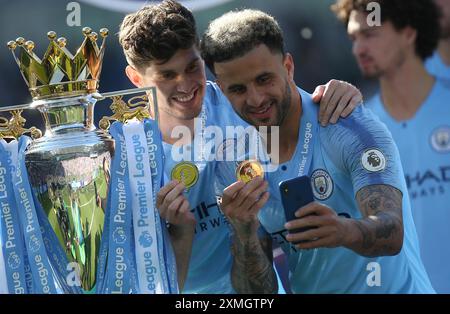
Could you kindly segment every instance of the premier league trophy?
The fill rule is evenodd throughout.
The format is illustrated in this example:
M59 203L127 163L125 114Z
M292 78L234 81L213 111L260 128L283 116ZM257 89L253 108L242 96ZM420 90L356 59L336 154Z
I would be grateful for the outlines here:
M122 149L124 157L116 163L112 163L115 146L119 149L126 146L117 142L106 130L110 125L110 120L117 120L123 123L133 118L143 119L149 117L148 100L135 105L124 102L120 97L128 91L108 93L113 100L113 116L100 121L100 130L95 128L93 118L96 101L107 97L97 92L108 30L102 28L99 33L103 40L101 47L97 46L97 34L87 27L83 28L84 40L74 56L66 48L66 38L57 38L55 31L47 33L50 44L42 60L33 52L34 42L20 38L8 44L33 97L33 103L27 108L22 106L8 107L13 116L9 121L3 117L5 126L0 129L0 138L17 138L25 132L31 133L32 139L19 141L19 155L16 174L12 180L10 194L14 194L22 229L25 244L23 249L26 254L17 254L19 262L21 256L28 260L34 276L34 292L45 292L85 293L115 290L117 282L118 269L127 267L129 278L118 278L125 282L139 281L139 286L144 288L124 292L147 292L147 287L154 287L141 278L149 278L143 257L123 249L125 242L138 251L139 244L145 244L139 251L142 256L148 256L145 250L152 250L151 243L162 244L165 224L159 221L159 214L155 213L153 221L157 228L152 232L142 229L136 244L131 242L132 219L137 221L140 208L136 208L129 184L120 184L133 169L128 170L126 151ZM24 129L25 121L21 116L21 109L38 109L46 123L43 137L37 128ZM124 166L121 179L111 185L117 192L109 193L111 181L115 180L111 172L119 173L119 165ZM153 263L167 254L168 246L163 245L155 251ZM75 270L79 288L68 282L68 274ZM154 196L161 183L160 175L150 188ZM119 215L121 210L124 217L128 215L122 227L113 215ZM156 116L156 94L153 88L146 88L146 93L150 90ZM168 278L171 271L163 264L164 272L157 278ZM161 288L156 283L154 291L164 293L169 290ZM32 192L21 185L29 180ZM17 268L6 266L12 277ZM150 142L147 130L142 144ZM158 125L151 136L158 138ZM108 275L111 280L111 288L106 288ZM21 149L24 157L22 170L20 156ZM154 142L157 149L161 150L161 142ZM7 229L8 221L4 218L3 229ZM162 172L161 162L157 161L158 170ZM2 255L14 254L5 249ZM135 270L137 274L132 275L129 270ZM6 242L7 232L2 231ZM149 213L154 210L149 203ZM120 248L127 259L120 255ZM111 201L111 213L107 207ZM117 271L108 269L109 264ZM130 90L129 95L137 90ZM135 228L143 224L135 224ZM151 175L156 171L151 169Z

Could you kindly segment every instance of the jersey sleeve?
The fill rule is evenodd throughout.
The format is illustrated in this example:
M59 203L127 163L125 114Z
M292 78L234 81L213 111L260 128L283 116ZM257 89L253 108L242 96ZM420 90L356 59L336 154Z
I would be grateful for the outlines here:
M366 186L379 184L390 185L402 191L402 180L404 180L402 167L397 147L390 133L384 124L368 109L361 105L353 112L351 116L345 119L341 119L338 123L325 128L321 128L321 133L320 140L327 142L323 146L327 153L327 155L340 170L351 177L354 190L354 195L362 188Z

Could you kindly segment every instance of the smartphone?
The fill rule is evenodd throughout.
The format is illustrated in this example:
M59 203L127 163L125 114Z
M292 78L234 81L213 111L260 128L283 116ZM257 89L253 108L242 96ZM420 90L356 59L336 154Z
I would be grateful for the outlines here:
M284 209L286 220L287 222L298 218L295 216L295 212L302 207L314 201L310 178L307 176L299 177L280 182L279 186L281 197L282 204ZM313 227L308 227L296 229L291 231L291 233L303 232L315 228Z

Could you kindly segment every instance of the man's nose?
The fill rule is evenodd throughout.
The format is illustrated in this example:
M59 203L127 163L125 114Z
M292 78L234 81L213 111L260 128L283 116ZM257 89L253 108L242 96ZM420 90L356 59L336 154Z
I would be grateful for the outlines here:
M195 85L195 82L186 75L179 75L178 79L177 80L177 91L180 92L185 93L191 93Z
M353 41L352 52L355 57L359 57L365 53L366 51L366 47L364 43L360 40L359 41L358 39Z
M253 85L251 85L250 87L249 85L248 92L247 103L249 106L256 107L260 107L263 101L264 97L261 89Z

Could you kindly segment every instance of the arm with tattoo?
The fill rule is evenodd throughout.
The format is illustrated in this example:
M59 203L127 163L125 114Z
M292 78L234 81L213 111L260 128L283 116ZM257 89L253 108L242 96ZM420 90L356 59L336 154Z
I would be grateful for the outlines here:
M357 193L356 197L359 208L363 215L362 219L352 221L353 230L352 235L352 240L348 247L358 253L365 256L371 257L385 255L395 255L399 253L403 244L402 194L400 190L388 185L372 185L363 188Z
M273 265L272 240L269 235L259 239L256 231L251 231L251 227L245 227L246 230L234 234L232 249L234 259L233 262L231 277L233 286L238 293L251 294L273 294L278 292L278 284L277 279Z

